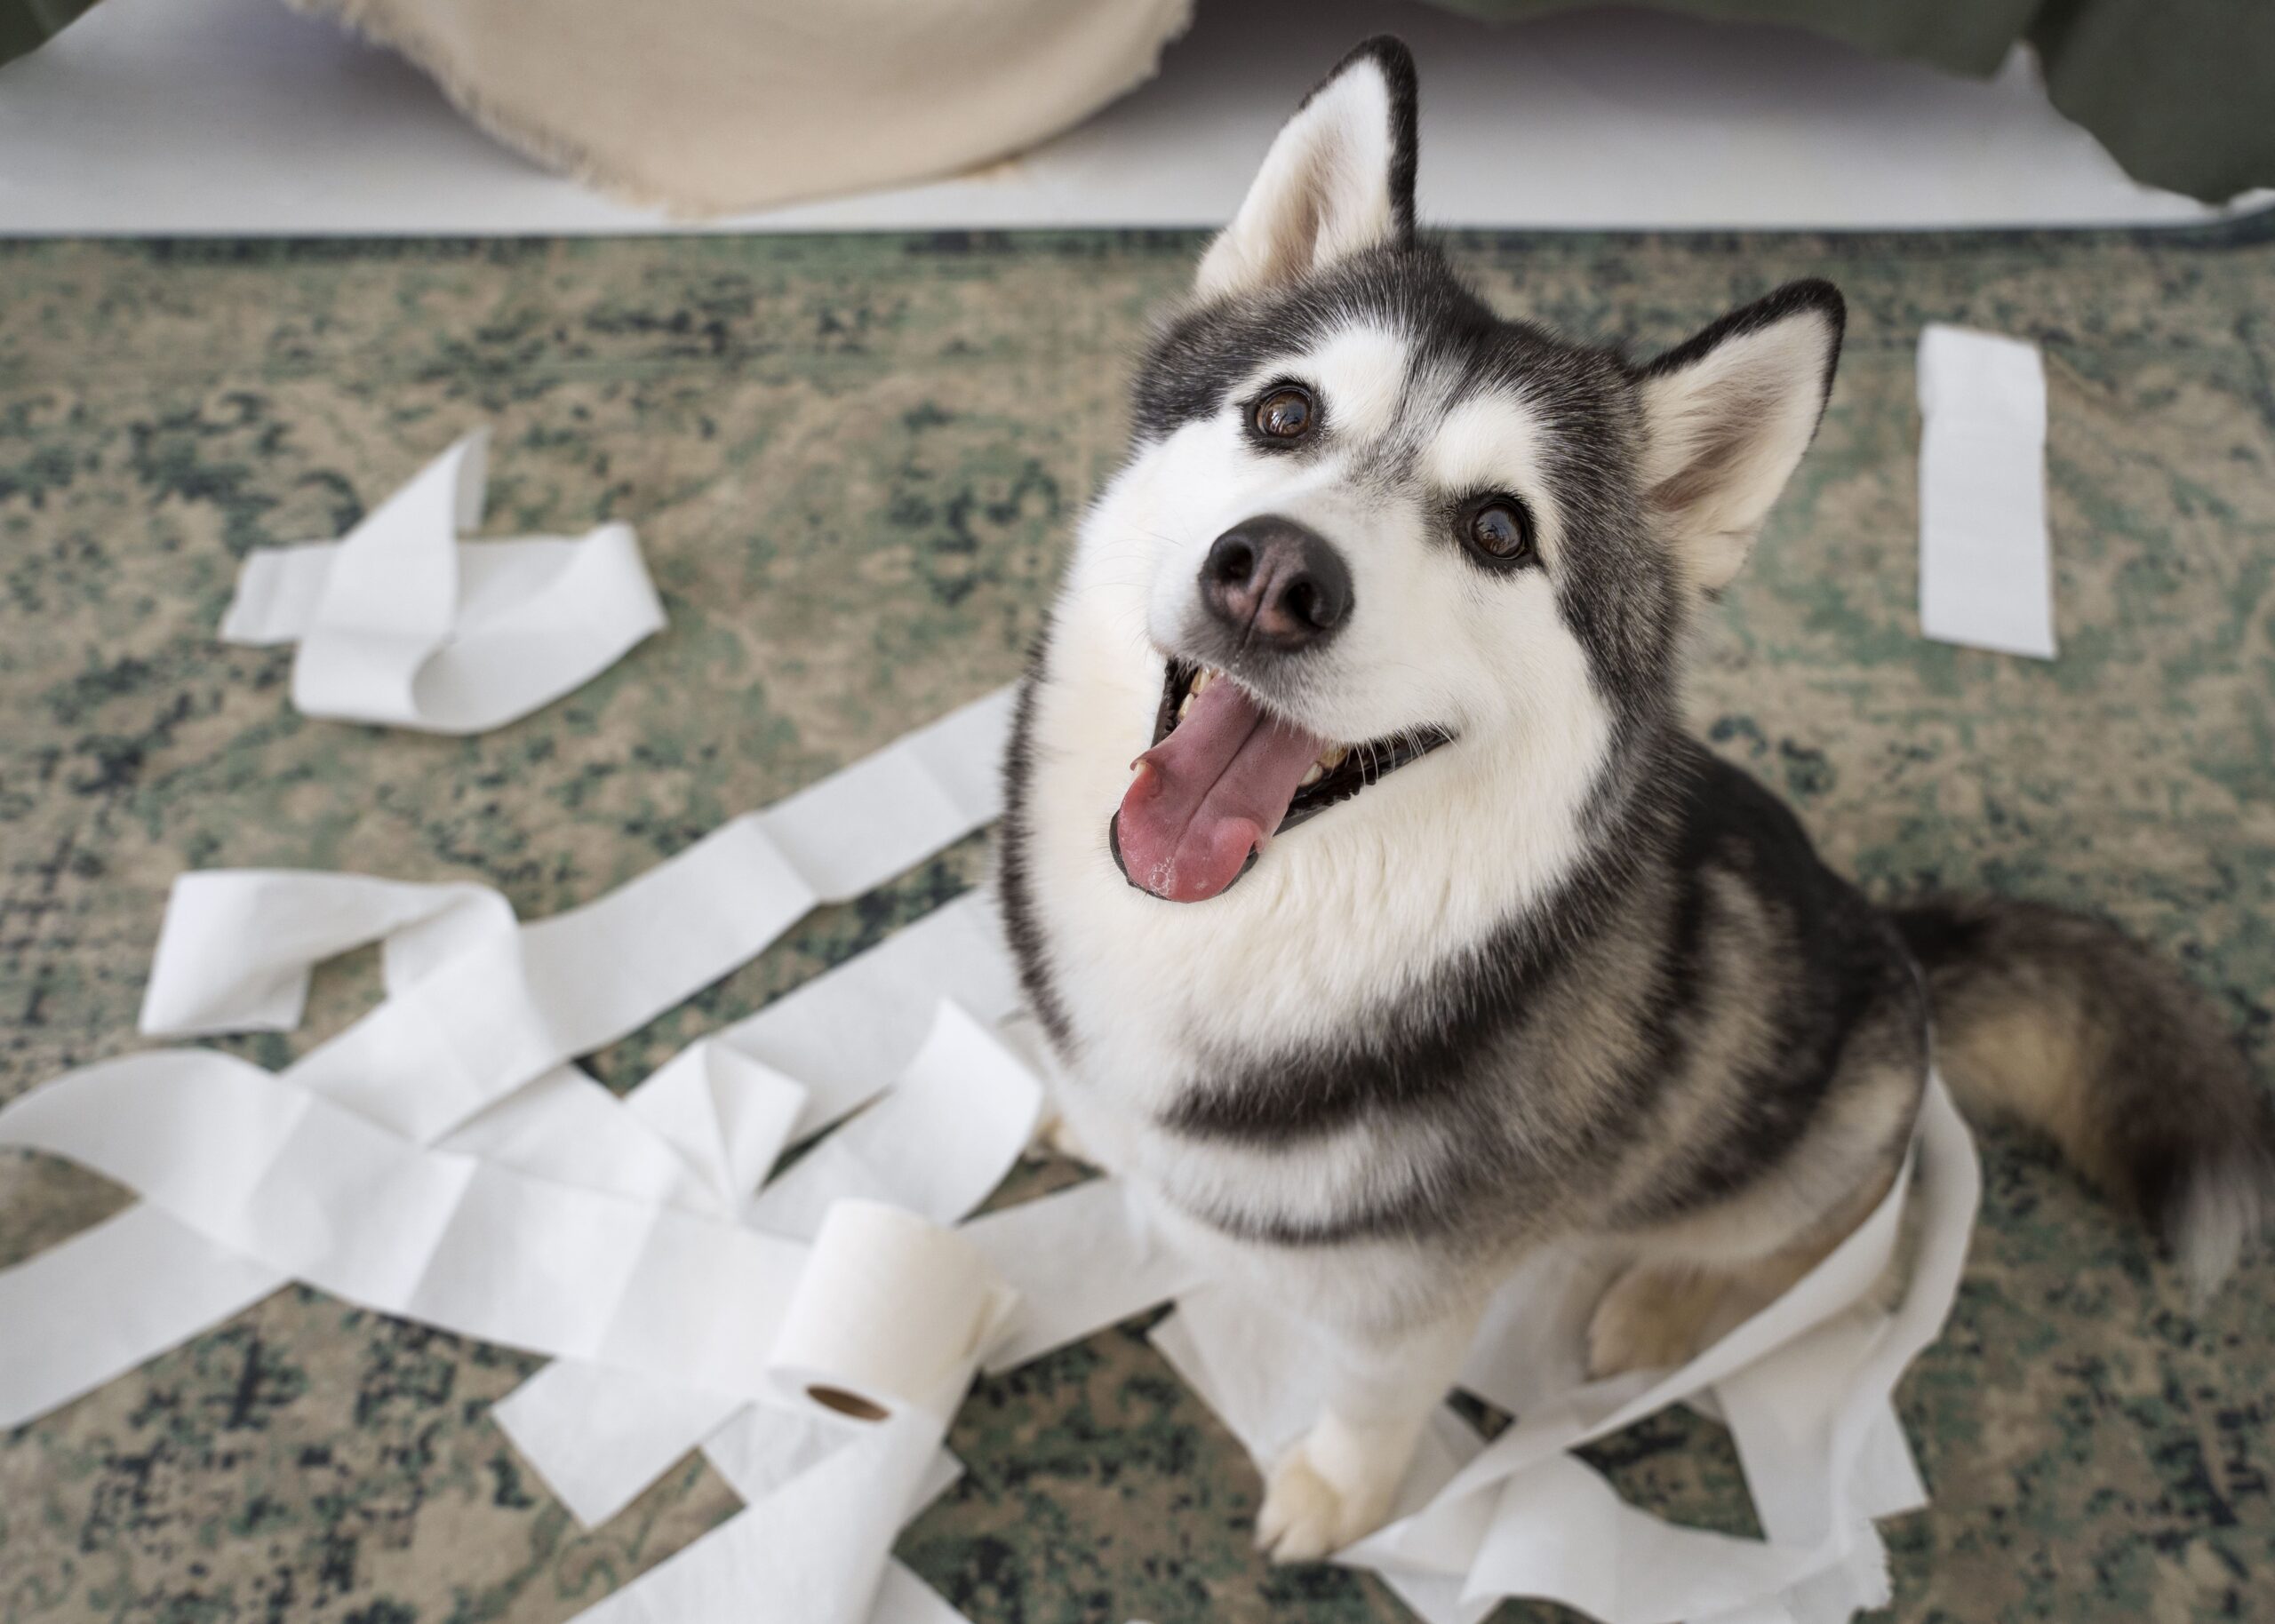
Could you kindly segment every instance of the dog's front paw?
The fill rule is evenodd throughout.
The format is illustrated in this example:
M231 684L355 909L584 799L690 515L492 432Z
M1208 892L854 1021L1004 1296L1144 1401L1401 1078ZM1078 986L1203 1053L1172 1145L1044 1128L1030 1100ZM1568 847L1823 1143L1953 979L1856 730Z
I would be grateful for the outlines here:
M1272 1473L1257 1518L1256 1545L1274 1561L1317 1561L1343 1541L1337 1537L1343 1517L1342 1500L1336 1488L1314 1469L1300 1446L1281 1461Z
M1329 1415L1273 1469L1257 1519L1257 1545L1276 1562L1316 1561L1373 1532L1386 1518L1412 1450L1393 1449Z

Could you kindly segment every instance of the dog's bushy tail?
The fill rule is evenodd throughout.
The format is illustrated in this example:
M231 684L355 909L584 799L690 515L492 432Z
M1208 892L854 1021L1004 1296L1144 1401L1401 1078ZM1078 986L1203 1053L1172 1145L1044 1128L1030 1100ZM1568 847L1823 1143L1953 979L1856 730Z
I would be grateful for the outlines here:
M1928 974L1939 1068L1964 1107L2022 1121L2048 1134L2084 1174L2137 1211L2181 1263L2199 1302L2215 1288L2275 1211L2275 1117L2211 1000L2109 924L2040 904L1944 899L1896 911L1895 923Z

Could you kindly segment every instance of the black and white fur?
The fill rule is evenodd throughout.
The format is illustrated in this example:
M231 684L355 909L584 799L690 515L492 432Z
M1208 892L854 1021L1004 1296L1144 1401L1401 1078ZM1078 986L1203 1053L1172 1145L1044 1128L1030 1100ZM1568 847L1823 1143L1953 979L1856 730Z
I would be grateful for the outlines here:
M2091 1169L2145 1200L2191 1267L2214 1276L2260 1222L2275 1158L2265 1105L2191 993L2095 924L1956 906L1887 916L1820 864L1793 816L1764 789L1685 736L1678 719L1685 626L1738 572L1760 523L1815 434L1842 338L1843 303L1830 284L1800 282L1736 312L1645 366L1495 316L1414 232L1415 81L1404 47L1379 39L1354 52L1296 113L1139 372L1130 458L1094 504L1025 689L1011 753L1000 894L1032 1002L1063 1064L1061 1111L1074 1142L1142 1190L1180 1244L1321 1326L1340 1350L1329 1408L1271 1476L1258 1539L1281 1559L1319 1556L1377 1524L1494 1286L1528 1247L1555 1238L1615 1247L1626 1267L1593 1316L1590 1357L1598 1372L1676 1361L1795 1280L1875 1205L1901 1163L1928 1061L1928 989L1960 1013L1940 1055L1956 1084L2052 1125ZM1136 889L1118 869L1108 825L1155 727L1171 660L1220 668L1274 714L1351 744L1441 732L1452 739L1272 841L1230 890L1187 905ZM1196 577L1214 537L1261 513L1289 517L1333 543L1352 576L1349 619L1326 645L1286 654L1229 641L1196 609ZM2114 987L2119 1001L2186 1038L2148 1100L2111 1077L2112 1064L2154 1063L2111 1032L2064 1047L2057 1026ZM1476 557L1448 518L1481 490L1522 502L1536 546L1516 568ZM1260 444L1248 428L1258 394L1296 379L1320 402L1320 427L1300 448Z

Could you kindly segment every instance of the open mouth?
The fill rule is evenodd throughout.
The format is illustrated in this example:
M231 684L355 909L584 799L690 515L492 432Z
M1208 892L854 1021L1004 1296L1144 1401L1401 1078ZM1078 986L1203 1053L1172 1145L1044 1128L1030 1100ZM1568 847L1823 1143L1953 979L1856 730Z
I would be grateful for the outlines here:
M1246 872L1274 836L1337 804L1450 740L1445 730L1430 727L1353 745L1329 741L1265 710L1251 695L1219 673L1173 659L1169 665L1151 746L1133 764L1134 777L1109 827L1110 848L1131 885L1168 900L1197 901L1223 893Z

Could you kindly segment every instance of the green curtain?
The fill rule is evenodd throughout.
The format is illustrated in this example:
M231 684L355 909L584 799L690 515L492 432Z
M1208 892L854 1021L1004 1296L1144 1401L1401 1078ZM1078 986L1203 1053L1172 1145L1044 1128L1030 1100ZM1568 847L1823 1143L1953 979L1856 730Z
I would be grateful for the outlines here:
M2045 61L2050 97L2056 107L2096 135L2135 179L2209 200L2223 200L2249 187L2275 185L2275 4L2269 0L2048 0L2033 19L2027 35Z
M1656 9L1718 20L1773 22L1804 28L1879 54L1896 55L1976 77L1994 73L2016 39L2026 39L2040 53L2053 105L2096 137L2135 179L2217 202L2249 187L2275 185L2275 0L1651 0ZM1572 10L1599 0L1436 0L1449 8L1494 20L1523 19Z
M0 0L0 64L30 52L88 9L94 0Z

